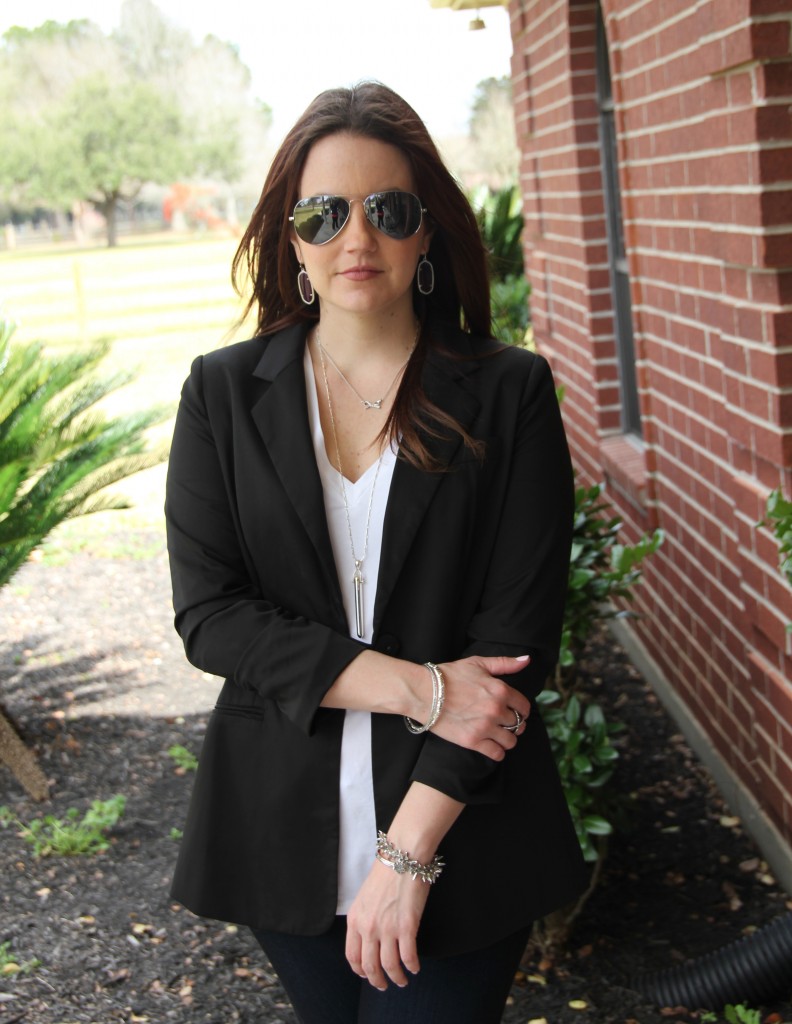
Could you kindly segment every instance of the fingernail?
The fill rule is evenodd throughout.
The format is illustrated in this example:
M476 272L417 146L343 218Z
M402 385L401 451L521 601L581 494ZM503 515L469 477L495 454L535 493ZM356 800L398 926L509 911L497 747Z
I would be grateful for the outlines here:
M514 659L517 661L522 662L526 662L530 660L530 655L525 655L519 656Z

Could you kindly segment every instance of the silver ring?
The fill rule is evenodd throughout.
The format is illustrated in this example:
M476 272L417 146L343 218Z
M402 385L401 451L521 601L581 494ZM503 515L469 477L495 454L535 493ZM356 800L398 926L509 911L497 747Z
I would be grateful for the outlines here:
M516 720L513 725L501 726L503 728L507 730L516 733L520 727L523 721L522 717L517 710L512 708Z

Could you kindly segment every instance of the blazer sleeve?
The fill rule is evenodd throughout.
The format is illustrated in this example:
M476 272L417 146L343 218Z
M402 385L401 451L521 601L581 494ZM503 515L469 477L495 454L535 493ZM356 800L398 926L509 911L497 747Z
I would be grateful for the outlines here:
M177 414L167 476L165 512L176 628L183 640L188 660L203 671L232 680L237 685L272 700L301 729L310 735L321 700L340 672L366 647L326 625L293 613L264 599L256 582L234 510L228 458L222 459L204 397L203 357L198 357L184 386Z
M467 627L467 645L459 657L531 654L531 662L522 672L503 678L532 699L541 691L558 658L568 580L574 513L574 476L551 371L543 357L536 357L526 380L517 418L512 455L497 534L478 606ZM496 802L500 797L505 762L497 762L428 733L411 778L439 790L467 804Z

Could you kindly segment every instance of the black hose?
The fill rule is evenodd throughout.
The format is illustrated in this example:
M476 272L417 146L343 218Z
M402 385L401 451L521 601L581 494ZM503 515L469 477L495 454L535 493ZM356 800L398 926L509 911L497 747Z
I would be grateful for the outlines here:
M749 935L706 955L672 968L638 976L631 986L658 1006L683 1006L689 1009L719 1009L728 1003L743 1002L761 1003L789 995L792 990L792 913L788 913Z

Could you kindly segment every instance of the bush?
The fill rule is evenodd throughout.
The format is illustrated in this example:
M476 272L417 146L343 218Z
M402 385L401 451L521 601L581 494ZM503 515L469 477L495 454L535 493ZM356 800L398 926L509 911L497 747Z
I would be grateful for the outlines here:
M494 337L499 341L506 344L523 346L527 344L529 320L529 306L530 284L524 276L510 276L502 280L491 282L491 296L493 321L492 328Z
M99 378L94 372L109 350L105 342L77 352L49 356L40 343L10 344L15 325L0 319L0 586L5 584L53 528L65 519L102 510L126 508L129 502L118 496L98 494L109 485L164 460L166 453L149 449L144 433L169 415L169 410L156 409L108 419L95 408L101 400L131 380L131 375L119 373Z
M569 575L569 582L559 663L559 674L569 676L596 624L603 620L628 616L634 613L616 608L611 602L614 597L632 600L632 588L643 572L639 567L644 558L656 551L664 540L661 529L650 535L645 535L632 547L617 543L617 537L622 525L622 518L606 516L608 504L600 500L602 488L597 485L588 488L576 488L574 528Z
M573 694L564 703L561 694L545 689L538 698L569 808L585 860L593 864L602 854L602 838L612 833L612 826L606 815L610 814L612 800L607 796L606 784L612 777L619 754L612 744L610 737L624 728L620 723L607 723L600 707L595 704L584 705L580 698Z
M471 195L471 203L475 211L482 237L490 258L490 277L493 282L505 280L510 277L523 275L524 269L522 242L523 217L521 210L521 195L517 184L495 191L485 188L477 190Z
M758 526L767 526L772 529L775 537L779 543L779 570L785 577L788 583L792 586L792 503L784 498L780 490L773 490L768 497L766 507L766 519L760 522Z
M106 851L109 845L105 833L116 824L124 812L126 799L123 795L118 795L106 801L94 800L81 819L77 808L69 808L63 820L51 815L33 820L27 825L14 818L7 808L0 808L0 822L6 824L15 823L20 830L20 836L33 847L34 856L41 857L53 855L68 856L89 855Z

